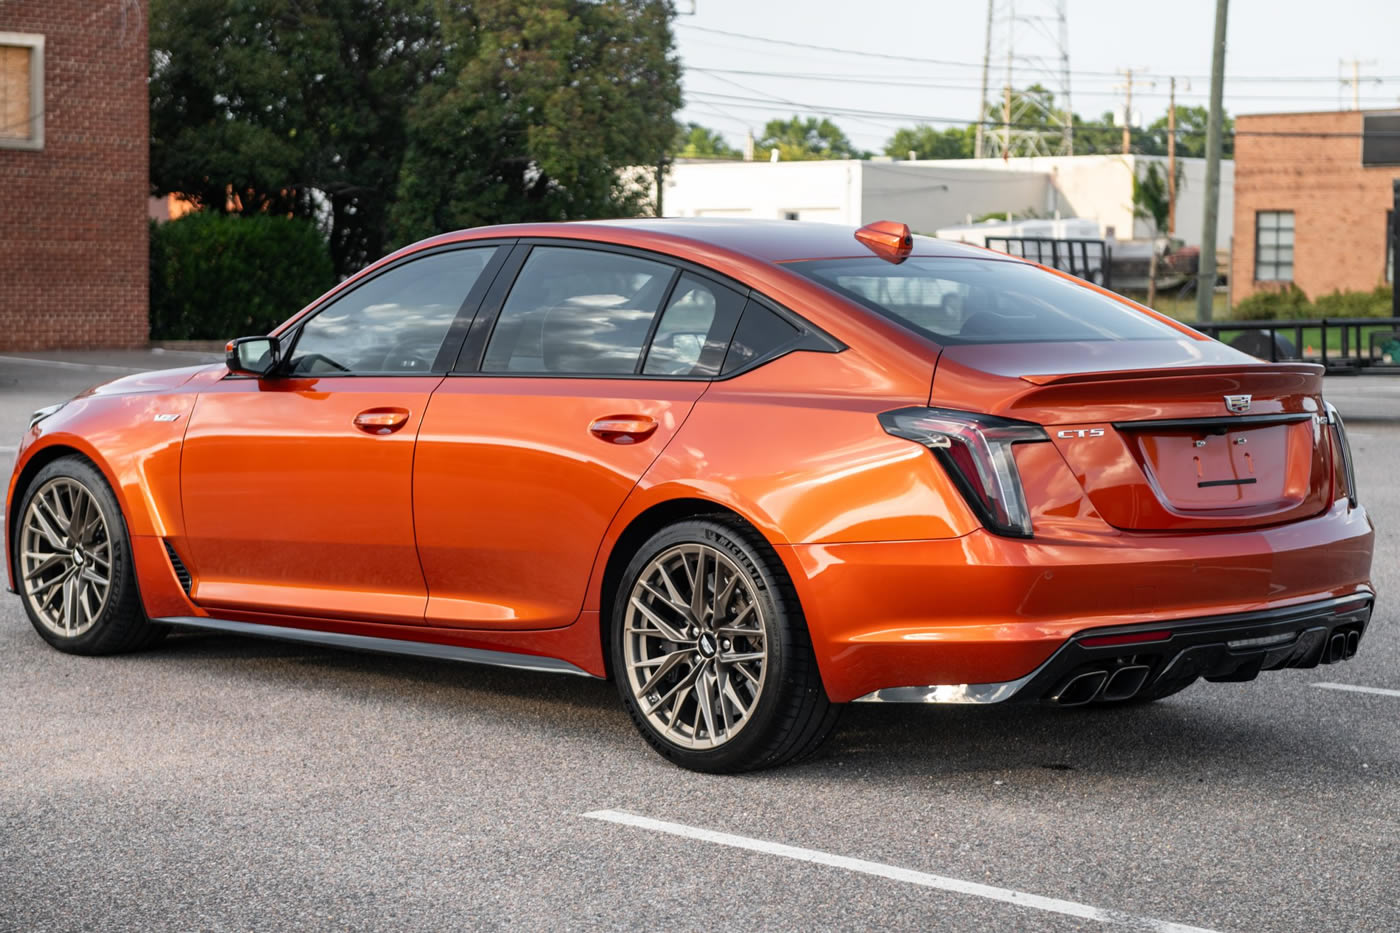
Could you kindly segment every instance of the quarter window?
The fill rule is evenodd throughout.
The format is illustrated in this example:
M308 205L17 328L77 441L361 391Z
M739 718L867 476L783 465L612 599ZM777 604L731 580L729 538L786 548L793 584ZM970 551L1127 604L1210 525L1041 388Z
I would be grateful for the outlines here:
M43 75L44 69L44 36L33 34L0 32L0 148L43 149L44 105Z
M464 301L495 251L493 247L446 251L417 259L378 275L320 310L301 328L288 368L291 375L385 375L423 374L429 372Z
M749 300L729 347L721 372L726 375L758 359L776 351L800 336L801 331L774 312L755 301Z
M675 275L672 266L628 255L569 247L537 247L532 250L508 296L488 344L482 369L487 372L583 375L631 374L637 372L652 323Z
M1294 245L1294 213L1290 211L1261 211L1256 213L1255 281L1293 281Z
M719 373L729 341L744 305L745 297L728 288L687 274L681 277L663 314L648 349L643 374L708 377Z

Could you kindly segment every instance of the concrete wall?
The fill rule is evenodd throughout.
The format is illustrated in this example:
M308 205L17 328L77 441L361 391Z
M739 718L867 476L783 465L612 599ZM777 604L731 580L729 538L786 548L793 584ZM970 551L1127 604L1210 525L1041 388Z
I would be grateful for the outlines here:
M795 213L798 219L858 225L862 223L860 199L861 162L853 160L795 162L680 162L671 167L665 182L663 206L666 217L744 217L778 220Z
M0 3L0 31L44 36L43 147L36 150L0 148L0 350L31 350L63 347L132 346L146 343L148 330L148 125L146 0L5 0Z
M1361 166L1362 111L1238 116L1236 123L1236 175L1231 286L1236 301L1259 290L1283 288L1281 283L1261 283L1254 281L1255 225L1257 211L1293 210L1295 223L1294 282L1313 298L1337 290L1371 290L1384 280L1386 255L1385 216L1392 203L1392 180L1400 177L1400 166ZM1271 131L1295 134L1316 133L1328 136L1283 136L1251 135Z
M916 232L932 235L938 228L965 222L969 214L975 218L989 212L1012 212L1021 216L1029 209L1041 210L1049 190L1049 178L1040 172L1009 172L992 169L946 168L936 163L916 162L889 163L864 162L861 172L861 223L887 219L903 222Z

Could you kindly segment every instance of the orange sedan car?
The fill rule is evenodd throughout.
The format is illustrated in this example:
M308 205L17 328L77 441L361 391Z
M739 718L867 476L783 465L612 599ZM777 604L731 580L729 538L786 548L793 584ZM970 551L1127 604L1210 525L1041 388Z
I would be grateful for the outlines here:
M443 235L400 250L341 284L269 335L232 341L226 363L122 378L33 415L10 483L6 517L9 579L39 634L59 650L90 655L144 647L170 628L211 630L614 679L643 737L666 758L693 770L734 771L779 764L813 752L848 702L1123 704L1162 698L1198 681L1249 681L1261 671L1343 661L1355 652L1372 613L1372 524L1359 504L1343 423L1322 397L1319 366L1260 362L1106 290L1003 254L915 236L890 221L859 228L785 222L641 220L490 227Z

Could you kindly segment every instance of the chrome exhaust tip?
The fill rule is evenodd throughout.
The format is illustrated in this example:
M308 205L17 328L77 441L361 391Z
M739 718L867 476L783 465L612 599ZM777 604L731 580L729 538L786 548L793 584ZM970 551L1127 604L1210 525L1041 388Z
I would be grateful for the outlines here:
M1346 639L1346 653L1345 657L1348 659L1354 657L1358 650L1360 633L1354 630L1347 634Z
M1327 663L1335 663L1345 659L1346 648L1346 636L1341 633L1334 633L1329 640L1327 654Z
M1138 693L1147 680L1150 670L1148 665L1126 665L1114 671L1109 677L1102 690L1101 699L1108 701L1118 701L1130 699Z
M1076 706L1089 703L1097 697L1109 677L1106 671L1101 670L1082 673L1071 678L1050 698L1059 706Z

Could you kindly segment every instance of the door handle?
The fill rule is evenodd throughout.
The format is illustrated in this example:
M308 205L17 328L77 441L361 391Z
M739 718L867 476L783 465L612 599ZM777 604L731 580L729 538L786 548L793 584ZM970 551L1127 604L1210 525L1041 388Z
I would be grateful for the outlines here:
M353 420L355 427L366 433L376 435L386 435L391 434L402 428L408 422L409 414L408 410L397 408L375 408L363 411L357 414Z
M651 436L657 429L656 421L644 415L616 415L598 419L592 422L589 427L590 432L600 439L611 443L624 445L640 442Z

